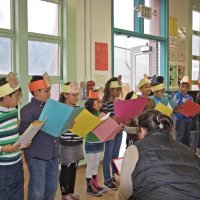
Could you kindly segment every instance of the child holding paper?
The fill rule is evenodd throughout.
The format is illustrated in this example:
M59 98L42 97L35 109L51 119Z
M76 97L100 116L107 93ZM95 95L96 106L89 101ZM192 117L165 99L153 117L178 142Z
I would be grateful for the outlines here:
M106 141L105 144L105 149L103 163L104 183L105 186L113 190L117 190L117 187L113 180L111 176L110 169L110 164L112 164L112 177L116 171L116 169L112 162L112 159L117 158L118 158L119 154L119 152L122 140L122 132L119 132L113 140ZM103 106L103 112L105 113L109 113L110 111L110 117L111 117L117 121L115 117L114 110L114 102L119 96L121 92L121 86L122 88L121 82L119 78L114 77L110 79L109 79L105 85L103 100L102 104Z
M82 145L83 141L82 137L80 137L71 132L66 130L67 131L65 134L61 135L59 139L60 145L60 158L61 162L60 183L60 187L62 195L62 199L73 200L78 200L79 198L78 196L74 194L75 183L76 179L76 172L78 165L79 161L83 159L84 158L83 153L83 149ZM77 103L79 95L79 91L78 84L75 82L69 82L63 85L62 86L59 101L70 106L75 107Z
M154 101L155 106L162 100L165 94L165 88L164 81L164 77L160 76L154 76L152 80L152 84L151 82L152 87L151 87L153 94L153 96L151 97Z
M87 193L94 196L101 196L103 192L107 191L103 187L99 186L98 181L97 183L98 177L97 179L98 170L100 163L104 150L104 143L99 141L97 137L92 133L90 133L86 136L85 141L86 163L87 163L86 174L87 189ZM86 102L85 103L85 108L89 111L96 116L98 116L102 107L102 103L100 99L99 100L98 91L96 90L90 90L89 92L89 96Z
M175 124L176 140L190 147L190 133L192 118L190 117L186 117L180 113L176 112L174 113L175 119ZM186 76L184 76L182 80L180 82L179 88L179 92L175 93L174 97L173 98L173 102L176 103L177 106L181 106L183 104L188 100L193 100L192 96L188 95L188 91L190 87L190 81L188 77Z
M141 95L137 95L132 91L127 94L125 98L125 100L131 99L135 99L143 97L145 97L149 99L145 108L146 109L154 108L154 102L151 98L148 98L151 93L151 83L147 76L145 75L144 74L144 78L139 81L138 86L139 90L141 91ZM138 136L137 123L137 119L135 118L133 119L132 119L130 123L124 126L124 130L127 134L127 136L126 143L127 147L133 144L139 139Z
M18 79L14 73L9 73L7 77L2 77L0 80L0 139L1 137L0 144L0 200L11 199L22 200L24 197L24 191L23 189L24 179L22 161L22 155L18 145L15 146L14 144L19 137L17 121L18 119L18 112L16 108L20 98L21 93L21 89L18 83Z
M141 93L141 95L139 96L144 97L148 98L151 93L151 83L147 75L145 74L143 79L140 80L138 84L138 87Z
M58 182L58 147L58 139L40 130L33 139L30 148L25 149L24 153L30 175L28 189L28 200L52 200L55 196L56 191ZM19 126L21 135L27 128L31 123L38 119L44 107L45 103L50 96L51 95L50 90L51 89L48 75L46 73L42 76L33 76L29 84L29 90L33 96L30 102L22 108L20 113L21 119L20 126Z
M197 130L198 134L197 143L197 154L200 158L200 114L198 114L197 117ZM200 90L197 94L196 99L196 104L197 102L200 106ZM198 84L199 90L200 88L200 81L199 79Z

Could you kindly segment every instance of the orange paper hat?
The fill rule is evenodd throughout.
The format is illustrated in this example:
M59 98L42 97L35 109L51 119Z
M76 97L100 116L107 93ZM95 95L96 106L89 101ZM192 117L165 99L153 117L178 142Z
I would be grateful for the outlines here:
M5 85L0 86L0 98L10 94L14 92L18 89L20 88L18 80L15 73L11 72L7 75L6 80L9 83L3 84Z
M44 89L50 87L50 81L49 76L46 72L44 75L43 73L43 79L41 80L39 80L29 83L29 91L32 92L40 89Z
M98 90L89 90L89 94L88 98L91 99L99 99L99 97Z

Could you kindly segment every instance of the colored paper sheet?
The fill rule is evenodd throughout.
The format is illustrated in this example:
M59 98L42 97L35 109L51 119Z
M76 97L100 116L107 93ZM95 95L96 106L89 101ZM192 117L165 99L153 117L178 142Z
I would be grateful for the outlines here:
M121 171L123 159L123 157L119 158L117 158L112 160L118 172L120 173Z
M95 42L95 70L106 71L108 70L108 43Z
M52 99L48 99L39 118L39 120L44 121L47 117L47 121L46 122L41 129L43 131L55 137L57 137L66 132L70 127L75 118L82 112L83 108L79 107L75 107L75 108L62 103L56 101Z
M156 106L155 109L156 110L160 111L161 113L166 115L170 117L173 111L172 109L165 105L159 102Z
M90 132L94 129L100 124L102 123L102 120L97 117L88 111L89 110L84 109L77 117L73 126L70 130L72 132L82 137L84 137Z
M177 112L181 113L182 114L186 117L189 117L194 116L200 113L200 108L199 104L195 103L190 100L187 100L181 107Z
M136 98L138 99L134 99L119 101L115 101L114 104L114 109L115 115L119 122L127 122L133 118L134 117L136 117L140 115L144 109L147 103L147 98Z
M104 121L96 128L92 131L100 140L102 142L103 142L114 139L117 133L119 133L123 126L123 124L121 124L119 125L116 121L109 117L110 118L108 118ZM106 114L102 113L101 114L99 117L100 117Z
M30 125L25 131L22 135L20 135L19 139L16 141L14 145L20 145L20 149L27 148L30 144L32 140L44 124L45 123L47 119L44 121L35 121L30 124Z

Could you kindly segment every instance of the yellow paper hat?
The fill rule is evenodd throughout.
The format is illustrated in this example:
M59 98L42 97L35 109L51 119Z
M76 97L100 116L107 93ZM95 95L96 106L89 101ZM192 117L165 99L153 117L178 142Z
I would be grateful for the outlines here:
M137 99L138 97L138 96L134 91L133 94L131 98L132 99Z
M121 88L123 86L118 82L120 81L112 81L110 84L110 88Z
M145 74L144 73L144 78L139 81L138 86L140 89L144 84L148 83L151 83L150 80L149 80L147 75Z
M154 92L161 90L166 88L165 87L164 83L161 83L157 85L151 87L153 93Z
M14 92L18 89L20 88L18 80L15 73L11 72L10 72L6 78L6 81L9 82L5 84L1 86L0 87L0 98L10 94Z
M75 82L70 82L70 84L68 85L62 85L61 88L61 92L66 93L78 94L80 91L79 90L78 83L74 81Z

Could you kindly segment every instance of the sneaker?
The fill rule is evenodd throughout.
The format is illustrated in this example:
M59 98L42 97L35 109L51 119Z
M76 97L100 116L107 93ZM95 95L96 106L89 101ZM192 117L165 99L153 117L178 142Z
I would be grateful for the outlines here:
M90 181L90 183L87 188L87 193L93 196L98 197L102 196L102 193L94 186L94 182L92 178Z
M74 200L69 196L71 195L63 195L61 199L62 200Z
M115 191L115 190L119 189L118 188L114 182L113 182L111 178L108 179L104 181L104 185L108 188Z
M107 188L103 187L99 185L98 184L97 177L92 179L93 181L93 185L97 188L95 189L99 190L99 192L103 193L107 192Z
M74 193L70 193L69 196L74 200L80 200L79 195L75 195Z

